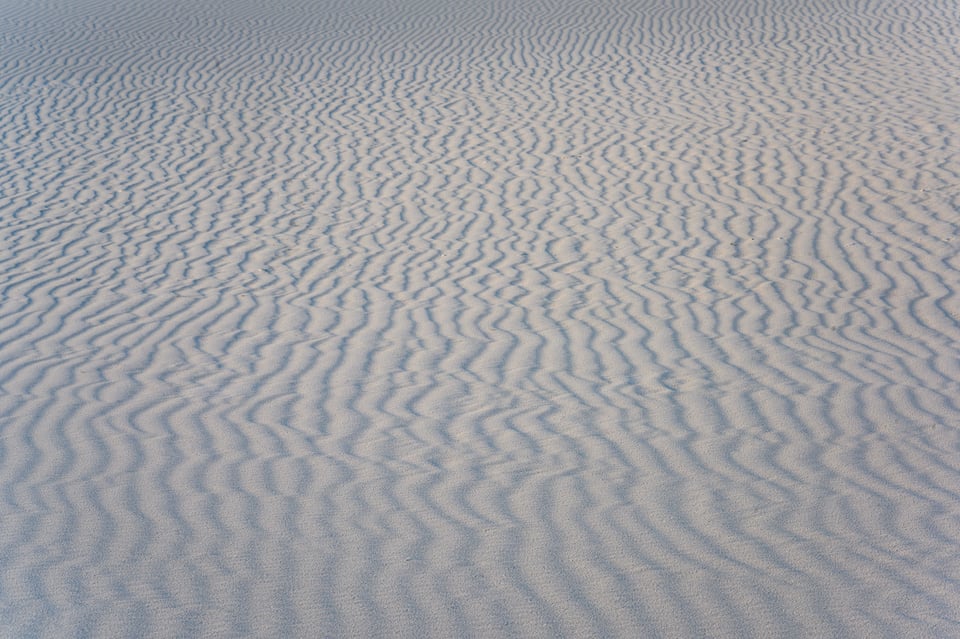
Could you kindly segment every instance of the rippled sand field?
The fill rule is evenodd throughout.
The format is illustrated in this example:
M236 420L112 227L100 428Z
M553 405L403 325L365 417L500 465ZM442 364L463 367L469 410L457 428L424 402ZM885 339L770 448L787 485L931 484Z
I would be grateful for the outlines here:
M0 637L622 637L627 638L960 637L960 8L954 0L382 0L0 1Z

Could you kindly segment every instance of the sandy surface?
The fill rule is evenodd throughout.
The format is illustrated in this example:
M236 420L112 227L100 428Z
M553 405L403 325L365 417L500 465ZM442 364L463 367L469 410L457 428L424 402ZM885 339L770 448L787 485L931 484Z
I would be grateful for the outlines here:
M960 9L954 0L522 0L0 1L0 637L36 637L960 637Z

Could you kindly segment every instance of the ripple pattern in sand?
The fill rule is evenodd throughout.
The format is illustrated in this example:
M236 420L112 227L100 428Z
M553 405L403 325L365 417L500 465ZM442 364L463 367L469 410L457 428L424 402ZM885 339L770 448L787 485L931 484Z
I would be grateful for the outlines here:
M17 637L116 636L759 637L960 635L960 456L960 154L960 15L949 1L573 2L302 2L101 3L8 3L0 18L0 632Z

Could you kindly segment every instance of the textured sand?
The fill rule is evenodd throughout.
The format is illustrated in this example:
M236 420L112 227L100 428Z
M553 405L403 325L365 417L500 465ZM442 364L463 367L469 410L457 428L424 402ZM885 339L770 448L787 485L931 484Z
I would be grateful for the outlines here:
M0 1L0 637L960 637L960 10L955 0L384 0Z

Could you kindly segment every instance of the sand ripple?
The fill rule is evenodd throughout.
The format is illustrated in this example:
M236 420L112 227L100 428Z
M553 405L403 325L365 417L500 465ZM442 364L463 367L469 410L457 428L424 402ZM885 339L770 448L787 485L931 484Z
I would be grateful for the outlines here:
M667 637L960 636L960 457L960 155L960 17L953 2L842 1L425 3L325 2L51 2L10 5L0 13L0 633L12 637L141 636Z

